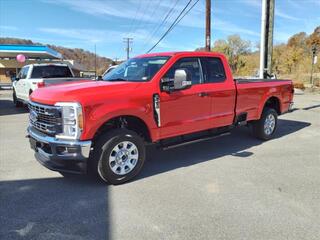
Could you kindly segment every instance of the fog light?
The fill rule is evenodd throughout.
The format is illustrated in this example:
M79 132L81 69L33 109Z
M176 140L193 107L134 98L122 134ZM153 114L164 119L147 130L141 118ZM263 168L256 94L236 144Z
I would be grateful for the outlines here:
M68 147L67 149L68 153L76 153L77 152L77 148L75 147Z
M77 152L77 148L75 147L70 147L58 146L56 149L57 154L61 155L72 154L76 153Z
M65 147L59 146L56 148L57 154L62 155L68 153L67 150L67 148Z

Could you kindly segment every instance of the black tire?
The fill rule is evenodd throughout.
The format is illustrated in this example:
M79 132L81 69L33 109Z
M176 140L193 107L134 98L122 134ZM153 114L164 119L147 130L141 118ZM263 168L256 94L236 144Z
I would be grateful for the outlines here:
M23 105L23 103L18 100L16 94L15 90L13 90L13 102L15 106L15 107L19 108L17 107L22 107Z
M136 176L140 171L145 161L146 155L145 147L143 139L139 135L132 131L125 129L114 129L100 136L95 143L94 149L90 157L89 170L89 174L98 176L104 181L111 184L117 185L125 182L130 180ZM123 142L130 142L134 144L138 152L137 160L135 160L135 166L128 173L121 175L114 172L111 168L109 162L109 158L114 151L115 147ZM126 158L130 161L129 157Z
M252 126L253 130L253 134L258 138L262 140L268 140L272 138L276 130L278 121L278 115L275 109L266 107L263 111L263 112L260 119L256 121L253 122ZM275 121L274 126L272 131L267 132L267 130L265 130L265 123L267 119L271 114L273 116Z

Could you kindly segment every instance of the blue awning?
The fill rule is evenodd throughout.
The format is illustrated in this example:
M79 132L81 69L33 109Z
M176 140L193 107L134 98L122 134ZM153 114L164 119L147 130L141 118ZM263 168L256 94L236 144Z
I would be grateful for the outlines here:
M0 58L16 58L17 54L22 54L26 56L27 58L32 59L62 59L62 54L46 46L36 45L0 45Z

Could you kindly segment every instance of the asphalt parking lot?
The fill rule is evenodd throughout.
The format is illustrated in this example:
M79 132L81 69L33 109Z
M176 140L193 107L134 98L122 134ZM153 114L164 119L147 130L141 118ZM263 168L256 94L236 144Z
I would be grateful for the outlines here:
M295 95L296 110L280 117L278 130L274 139L267 142L262 142L253 138L246 127L233 131L231 135L166 151L157 150L152 148L148 149L148 159L140 176L131 182L118 186L107 186L82 176L66 178L41 166L35 159L25 136L28 116L26 109L16 109L12 104L10 91L0 91L0 239L123 239L299 239L320 240L320 94Z

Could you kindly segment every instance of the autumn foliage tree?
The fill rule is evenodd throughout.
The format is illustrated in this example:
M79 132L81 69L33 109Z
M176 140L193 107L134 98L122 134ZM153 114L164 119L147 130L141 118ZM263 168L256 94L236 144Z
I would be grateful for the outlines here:
M320 50L320 26L315 29L313 33L309 35L304 32L297 33L288 39L287 43L279 44L273 47L272 71L279 77L287 77L297 81L301 81L308 82L312 58L312 53L311 49L315 46L319 54ZM252 44L248 41L244 40L238 35L231 35L225 40L219 40L215 41L212 51L224 53L228 59L229 63L234 75L239 76L253 76L257 74L259 67L259 50L252 50ZM316 79L320 80L320 64L318 62L314 69ZM196 49L200 51L204 49Z

